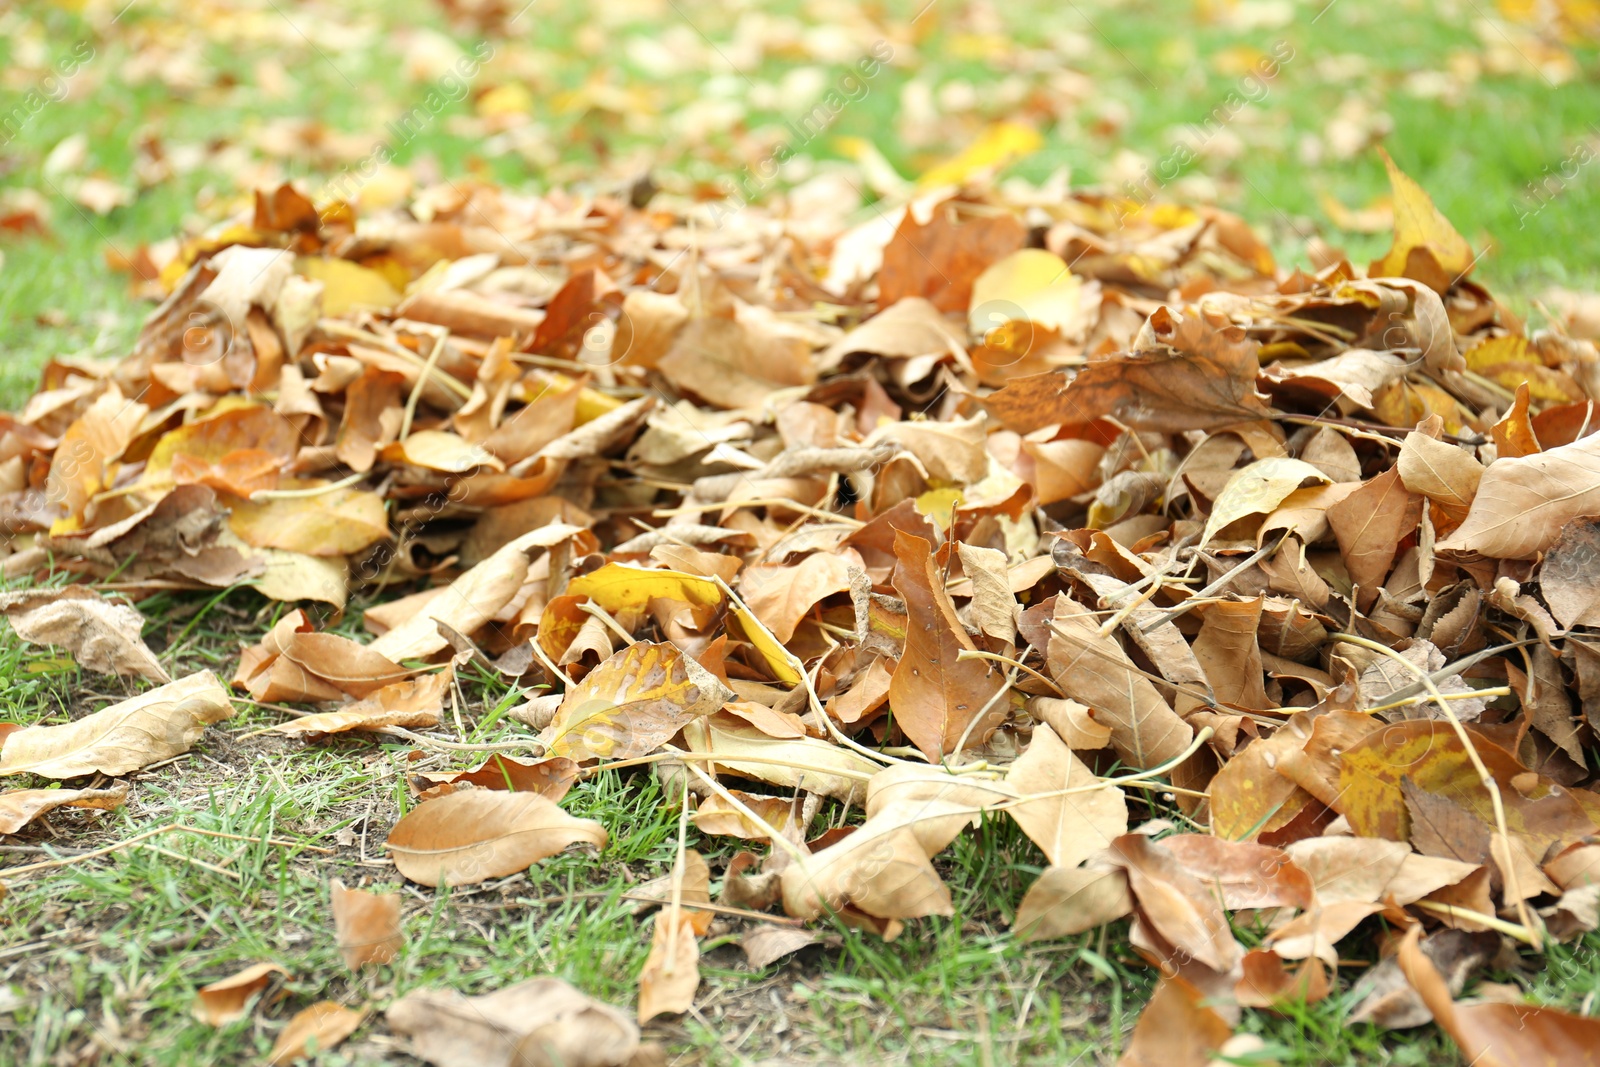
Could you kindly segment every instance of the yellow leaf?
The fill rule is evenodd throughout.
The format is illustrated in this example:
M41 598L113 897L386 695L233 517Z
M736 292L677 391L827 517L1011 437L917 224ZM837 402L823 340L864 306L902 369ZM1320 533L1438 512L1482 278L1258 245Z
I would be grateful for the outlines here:
M520 83L513 82L492 87L477 98L475 109L478 115L486 118L532 114L534 102L532 96L526 87Z
M381 273L343 259L302 257L296 261L296 271L304 276L324 283L323 314L329 317L342 316L359 307L390 309L399 303L402 295Z
M250 545L322 556L349 555L390 536L383 499L371 491L345 488L315 496L256 500L241 499L233 504L229 525L234 534ZM316 488L325 483L315 480L297 483L294 488Z
M1422 282L1441 294L1469 272L1475 260L1471 247L1438 210L1425 190L1397 167L1391 157L1380 148L1392 187L1394 202L1394 242L1383 258L1374 262L1368 270L1369 277L1407 277Z
M969 312L970 330L978 336L1006 322L1019 319L1065 333L1073 333L1081 323L1081 280L1071 274L1067 263L1054 253L1041 249L1022 249L990 265L973 283Z
M583 761L602 758L627 759L651 753L690 722L716 711L735 695L704 667L670 643L638 642L609 657L569 690L549 728L541 736L548 754Z
M961 185L976 177L995 172L1036 151L1043 145L1043 139L1034 128L1013 122L999 122L990 126L965 150L926 171L916 184L923 188L945 185Z
M658 598L684 602L689 605L698 628L709 623L724 599L720 589L712 579L677 571L653 569L622 563L611 563L574 579L567 585L567 595L586 596L595 604L614 615L629 613L641 615L648 609L650 600Z
M1292 493L1308 482L1327 484L1330 480L1322 471L1308 463L1293 458L1277 457L1256 461L1234 473L1216 499L1201 538L1202 547L1231 524L1249 515L1271 513Z
M1525 336L1507 334L1481 342L1464 354L1468 369L1513 392L1526 382L1531 400L1557 403L1578 402L1587 399L1582 390L1570 376L1561 371L1544 365Z

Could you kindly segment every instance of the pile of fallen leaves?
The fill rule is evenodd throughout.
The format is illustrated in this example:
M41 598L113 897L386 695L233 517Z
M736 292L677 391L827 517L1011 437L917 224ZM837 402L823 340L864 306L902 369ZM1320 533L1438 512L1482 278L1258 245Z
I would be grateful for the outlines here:
M1315 1000L1340 988L1338 943L1359 929L1382 935L1355 1017L1398 1028L1436 1020L1476 1063L1594 1062L1600 1023L1506 998L1456 1003L1468 975L1600 925L1600 799L1588 761L1600 691L1599 359L1592 304L1533 333L1470 277L1475 253L1393 164L1395 245L1364 273L1325 247L1315 270L1284 270L1241 220L1217 210L1133 203L1087 192L1015 200L977 189L931 194L838 232L772 214L654 196L516 196L477 183L427 189L404 209L359 218L347 203L313 204L290 186L256 196L254 211L139 263L165 295L123 360L55 359L25 410L0 422L6 577L22 584L0 603L22 639L69 648L87 669L146 677L160 686L63 726L9 727L0 773L89 783L0 793L0 831L62 804L115 807L129 788L111 780L185 751L242 699L209 672L169 680L120 595L244 586L299 607L242 651L231 685L261 706L314 705L270 730L314 744L331 733L372 730L431 744L445 708L463 723L455 671L471 664L516 683L534 762L494 754L476 771L415 776L416 805L388 835L398 874L425 886L472 884L516 873L568 847L605 847L607 828L561 810L572 783L607 766L658 774L700 832L749 842L718 876L690 849L661 884L638 1018L689 1010L712 916L745 924L744 948L758 967L813 941L803 924L829 916L893 939L908 921L953 910L934 858L981 818L1013 818L1051 864L1019 905L1018 937L1060 938L1129 916L1131 946L1163 975L1125 1062L1198 1065L1229 1043L1241 1012ZM621 1063L643 1055L634 1021L548 977L478 998L420 990L388 1007L387 1018L432 1063ZM334 914L350 966L390 960L399 937L399 898L334 885ZM362 1014L323 1003L296 1020L280 1043L283 1058L353 1032ZM215 1023L272 977L267 964L203 990L197 1013ZM353 594L363 597L367 642L323 629ZM858 826L807 836L828 800L865 811ZM7 871L15 887L50 862ZM1247 952L1231 923L1262 932Z

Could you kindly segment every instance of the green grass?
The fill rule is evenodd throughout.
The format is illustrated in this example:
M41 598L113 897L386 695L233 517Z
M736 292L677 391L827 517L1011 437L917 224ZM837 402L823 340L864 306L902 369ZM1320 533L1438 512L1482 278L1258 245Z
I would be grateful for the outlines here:
M245 735L277 717L241 703L239 715L178 763L138 777L131 806L106 816L64 811L16 840L32 850L103 845L170 822L297 844L271 847L173 833L156 850L132 849L16 887L0 908L0 980L21 1002L0 1017L0 1065L74 1061L99 1043L102 1064L238 1062L261 1056L291 1013L320 998L373 1006L430 983L478 993L551 972L612 1003L631 1005L649 934L619 894L669 869L678 818L649 773L605 774L577 786L564 806L611 829L604 852L562 854L499 886L436 894L405 885L407 947L393 966L351 976L338 960L327 905L328 878L395 887L393 869L366 865L407 803L403 746L345 738L318 745ZM1600 168L1581 168L1537 214L1526 190L1591 136L1600 101L1594 49L1577 48L1578 77L1553 89L1517 29L1475 31L1479 4L1449 9L1413 0L1300 5L1286 25L1248 27L1202 16L1230 5L1162 2L967 5L942 0L904 31L919 1L881 5L898 57L804 154L820 162L842 158L842 137L867 138L908 179L972 141L988 124L1020 115L1041 127L1045 146L1008 172L1036 181L1067 167L1077 183L1131 178L1118 153L1158 161L1241 86L1226 57L1287 42L1294 54L1268 88L1221 128L1243 151L1195 161L1165 191L1181 200L1209 185L1218 201L1261 227L1285 261L1299 263L1314 233L1365 261L1386 248L1387 236L1338 232L1319 197L1361 208L1387 189L1374 151L1307 163L1308 144L1339 114L1387 113L1394 129L1381 140L1477 247L1491 246L1476 275L1522 311L1550 284L1595 287L1600 272ZM214 157L101 219L75 208L41 170L50 149L74 133L88 135L87 172L123 179L135 169L141 130L157 131L164 146L248 147L277 120L312 118L333 132L373 132L420 101L428 83L405 77L406 35L422 29L471 45L478 31L448 24L435 4L251 5L255 22L230 20L220 5L138 0L109 33L72 6L27 2L0 13L0 101L13 101L32 84L22 59L61 56L86 37L97 49L77 95L42 108L0 152L0 189L39 189L53 206L50 237L0 236L0 404L23 404L49 358L124 355L147 311L105 259L201 226L237 191ZM1003 819L959 839L941 860L958 916L914 923L892 944L848 929L825 930L826 943L754 974L722 933L709 938L699 1014L651 1029L692 1062L841 1061L870 1048L885 1061L980 1064L1109 1062L1151 988L1152 974L1128 950L1125 924L1053 944L1020 945L1006 932L1018 900L1044 859ZM454 179L476 176L518 188L611 185L651 162L668 185L722 188L816 98L786 88L814 67L813 93L835 85L874 33L866 26L823 61L794 51L798 30L828 30L813 4L765 3L765 15L794 22L750 69L729 66L754 25L734 7L678 0L658 18L593 4L539 3L473 84L475 92L515 81L531 91L536 133L506 151L460 126L472 103L454 103L399 153ZM1283 1016L1251 1012L1243 1023L1282 1064L1452 1064L1458 1057L1432 1029L1392 1035L1348 1023L1350 972L1334 997ZM254 642L282 609L242 592L225 598L163 595L142 602L151 641L173 669L232 671L240 641ZM0 719L55 723L130 691L7 635L0 645ZM187 1016L196 987L265 958L294 972L259 1017L213 1031ZM1599 939L1555 950L1528 984L1534 1000L1592 1012L1600 988ZM181 50L193 36L205 78L185 90L122 77L138 44ZM1470 67L1488 43L1511 57L1503 72L1482 71L1452 104L1416 95L1409 74ZM494 679L468 678L470 739L484 742L517 736L501 713L513 693ZM322 1063L406 1063L381 1027L370 1024ZM313 185L340 164L310 151L278 162ZM678 123L719 99L738 115L691 136ZM703 53L705 62L663 75L650 48ZM939 119L921 130L908 120L918 99L936 100ZM640 94L619 110L591 91L597 86ZM690 834L716 868L734 849ZM281 96L261 83L262 61L285 71ZM47 853L1 851L10 867ZM180 858L227 866L232 879ZM353 634L359 610L336 624Z

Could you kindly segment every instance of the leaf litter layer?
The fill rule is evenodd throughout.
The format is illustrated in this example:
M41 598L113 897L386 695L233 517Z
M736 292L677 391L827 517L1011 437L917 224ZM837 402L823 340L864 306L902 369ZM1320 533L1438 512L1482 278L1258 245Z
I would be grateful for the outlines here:
M11 832L52 808L125 803L129 773L184 753L233 708L210 671L171 681L140 637L136 611L96 590L253 589L294 608L238 655L231 684L259 704L316 706L271 731L310 746L356 731L479 751L428 732L461 715L456 673L470 664L520 689L525 761L490 754L476 770L413 777L418 802L386 841L399 875L425 886L469 886L515 874L565 849L604 850L609 829L560 809L572 783L605 767L645 767L682 806L674 872L632 895L656 906L637 1021L694 1010L702 940L720 915L760 966L813 942L804 924L836 920L888 939L955 906L935 858L982 819L1012 819L1050 863L1017 910L1016 937L1049 940L1128 919L1128 947L1161 976L1123 1062L1197 1064L1252 1048L1242 1017L1348 993L1358 1019L1398 1028L1436 1021L1475 1063L1592 1062L1600 1025L1487 985L1489 999L1457 1001L1469 975L1600 926L1600 799L1589 764L1600 685L1600 555L1600 352L1560 326L1533 332L1473 280L1474 251L1391 162L1398 222L1391 251L1364 271L1341 258L1283 268L1242 220L1215 209L1142 205L1088 192L1020 200L981 187L930 193L850 231L824 234L751 209L729 215L665 197L518 196L478 183L424 190L405 208L366 215L283 188L258 194L254 211L177 245L159 271L165 297L122 360L54 359L26 408L0 425L7 579L71 576L72 584L7 593L2 609L22 639L66 647L84 667L165 683L64 726L7 728L0 774L25 777L0 799ZM388 1021L430 1063L655 1062L631 1016L546 977L477 998L419 990L387 1007ZM404 940L396 898L331 884L340 950L351 969L392 960ZM281 1035L274 1063L344 1039L368 1017L327 1001L305 1009ZM275 970L265 963L202 990L201 1019L235 1018ZM688 822L743 848L718 875L685 843ZM1339 942L1379 933L1380 961L1348 989ZM826 800L862 810L860 824L810 836ZM367 640L327 631L358 594ZM24 893L54 861L3 872Z

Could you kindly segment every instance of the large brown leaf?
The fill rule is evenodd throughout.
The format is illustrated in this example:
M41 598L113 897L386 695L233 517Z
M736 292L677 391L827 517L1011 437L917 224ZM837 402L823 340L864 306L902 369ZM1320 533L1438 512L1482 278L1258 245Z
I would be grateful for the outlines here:
M7 736L0 751L0 776L27 773L62 779L93 773L121 775L188 751L203 733L206 726L232 717L235 713L225 688L209 670L184 677L61 726L28 727Z
M1198 314L1182 316L1163 306L1152 315L1140 339L1145 343L1133 351L1092 360L1072 378L1053 372L1016 379L984 401L989 411L1011 429L1024 434L1049 425L1084 425L1109 416L1135 429L1167 433L1207 429L1270 416L1271 410L1255 386L1258 363L1255 344L1236 326L1213 327Z
M896 530L894 585L905 601L912 621L907 630L905 653L896 666L890 681L889 702L896 723L931 762L955 750L957 743L1004 685L1004 675L985 659L958 659L960 651L976 649L956 615L955 607L934 564L931 546L923 538ZM990 722L977 724L970 732L968 744L977 747L1000 721L1004 706L997 700L989 711Z
M624 1012L590 998L559 978L541 976L479 996L468 997L453 989L417 988L394 1002L385 1013L390 1027L409 1038L412 1052L435 1067L621 1067L639 1050L639 1028Z
M909 208L885 250L879 278L879 308L886 309L909 297L927 298L940 312L967 312L974 280L989 266L1023 246L1027 230L1011 215L976 214L963 221L958 217L959 201L949 201L934 208L927 223L920 223Z
M1109 845L1111 841L1128 830L1127 802L1122 792L1113 785L1104 785L1085 764L1081 762L1047 724L1037 725L1027 748L1006 774L1006 783L1020 796L1085 789L1081 792L1048 797L1009 807L1008 812L1044 853L1054 867L1070 868Z
M541 794L472 790L455 793L423 803L400 820L389 834L387 845L402 876L426 886L473 884L520 871L578 841L604 847L608 835L599 822L573 818Z
M1501 458L1488 466L1481 479L1466 518L1450 537L1438 545L1439 551L1509 559L1531 559L1550 548L1566 524L1579 517L1600 513L1600 435L1591 435L1572 443L1529 456Z
M1580 1067L1600 1064L1600 1020L1537 1006L1496 1002L1470 1004L1455 1002L1442 975L1419 947L1420 926L1413 926L1402 941L1398 955L1399 966L1438 1024L1454 1040L1470 1063L1484 1067Z

